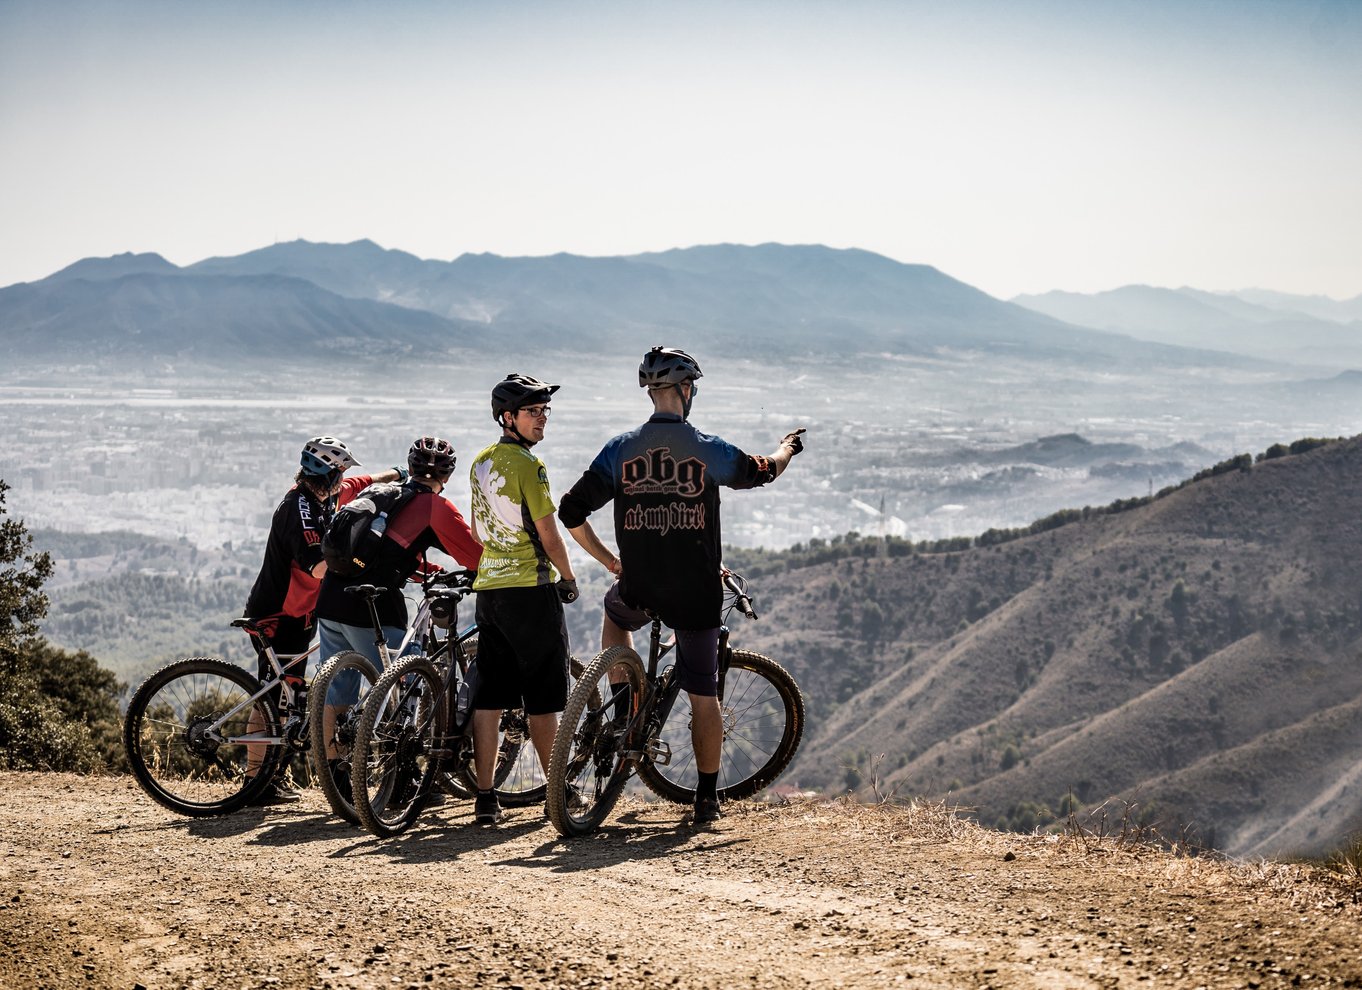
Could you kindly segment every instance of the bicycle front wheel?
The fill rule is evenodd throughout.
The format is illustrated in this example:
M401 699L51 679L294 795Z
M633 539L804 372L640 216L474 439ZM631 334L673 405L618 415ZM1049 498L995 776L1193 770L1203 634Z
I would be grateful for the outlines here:
M319 670L310 687L308 697L308 720L311 757L318 770L318 781L334 813L351 824L359 824L351 789L352 750L363 708L363 703L379 676L378 669L369 658L355 651L344 651L328 659Z
M132 773L147 794L161 805L178 813L196 817L229 813L252 801L273 777L286 751L282 745L246 742L247 737L280 739L282 727L275 702L267 695L247 703L261 686L255 677L235 665L213 658L187 658L164 666L149 677L132 696L125 718L123 740Z
M782 666L764 655L735 649L724 682L720 703L724 734L718 785L721 801L749 798L770 784L788 766L800 744L804 720L803 699L795 680ZM658 750L670 751L670 761L663 764L647 758L638 767L640 779L660 797L685 805L694 802L698 777L691 734L692 713L689 695L672 685L662 703L669 706L662 716Z
M615 805L629 777L631 764L626 747L631 733L640 721L638 708L643 694L645 676L642 661L632 649L618 645L601 652L588 664L570 694L555 737L546 784L547 815L561 835L569 837L585 835L597 829Z
M352 750L351 787L355 811L363 827L381 837L395 836L409 829L425 807L440 766L448 701L440 674L429 659L420 655L405 657L390 666L378 680L365 703Z

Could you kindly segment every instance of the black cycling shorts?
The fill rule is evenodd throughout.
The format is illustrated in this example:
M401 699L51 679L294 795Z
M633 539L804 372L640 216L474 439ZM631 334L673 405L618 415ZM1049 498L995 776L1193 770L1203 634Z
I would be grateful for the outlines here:
M523 707L527 715L559 714L566 705L568 681L569 645L562 604L554 587L548 585L522 588L491 589L477 592L478 658L479 684L473 707L484 710L503 710Z
M689 693L699 696L716 697L718 693L718 647L720 628L694 630L674 629L677 644L675 650L677 679L681 687ZM636 631L651 623L653 617L646 611L635 607L623 600L617 580L608 590L603 601L605 615L620 628L630 632Z
M313 616L299 617L281 615L262 622L269 631L267 638L282 665L285 656L306 653L317 630ZM252 636L251 641L256 650L258 659L257 676L262 682L277 676L266 657L260 641ZM306 661L298 661L288 668L286 674L306 677Z

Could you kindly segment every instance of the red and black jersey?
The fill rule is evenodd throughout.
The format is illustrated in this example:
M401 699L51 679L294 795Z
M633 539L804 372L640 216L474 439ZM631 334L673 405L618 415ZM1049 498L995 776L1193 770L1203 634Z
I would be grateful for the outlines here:
M255 619L283 615L310 620L315 609L321 581L310 573L322 559L321 540L333 511L327 503L317 498L307 486L299 484L289 490L274 512L262 566L246 603L246 615ZM371 475L359 475L342 481L336 505L344 505L371 482Z
M418 491L387 523L384 540L374 558L361 574L346 578L328 572L321 584L321 592L317 602L317 617L345 624L368 627L372 624L365 598L344 591L348 585L367 584L390 588L389 592L376 600L380 620L384 626L406 626L407 612L401 586L418 571L422 554L431 547L438 547L466 568L477 568L483 551L461 513L449 500L412 480L406 483Z

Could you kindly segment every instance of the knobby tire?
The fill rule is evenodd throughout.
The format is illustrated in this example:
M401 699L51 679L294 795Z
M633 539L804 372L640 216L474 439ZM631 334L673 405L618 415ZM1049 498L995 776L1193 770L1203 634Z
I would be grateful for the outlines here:
M124 746L134 778L152 799L168 809L187 816L200 817L230 813L252 802L273 778L288 748L277 745L262 745L258 767L251 767L244 743L215 743L202 732L210 723L254 694L260 688L259 680L240 667L213 657L180 659L157 670L137 689L129 704L123 727ZM221 736L245 735L252 712L260 723L252 732L277 738L283 729L275 700L266 694L222 727Z

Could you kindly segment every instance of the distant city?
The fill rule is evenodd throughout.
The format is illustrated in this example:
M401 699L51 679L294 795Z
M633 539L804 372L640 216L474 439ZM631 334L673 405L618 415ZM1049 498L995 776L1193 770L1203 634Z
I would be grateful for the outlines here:
M1352 433L1347 410L1326 403L1274 402L1262 384L1197 373L1180 378L1163 369L1158 379L1108 375L1091 382L1041 377L1027 365L885 357L870 360L783 362L780 373L751 362L715 363L700 392L692 421L754 452L767 452L790 427L808 427L807 452L769 489L724 495L724 539L733 546L778 548L847 531L928 540L1023 525L1058 509L1148 494L1228 455L1307 435ZM351 444L366 467L383 468L403 460L410 441L424 432L450 436L464 464L496 434L483 394L506 369L422 368L403 395L389 378L375 383L356 376L329 385L329 395L309 395L306 383L283 374L249 387L183 372L148 372L136 388L118 381L61 388L0 382L0 426L9 438L0 456L0 474L11 486L9 510L33 527L79 532L125 529L212 550L262 547L272 510L293 479L299 446L309 436L331 432ZM556 399L548 439L539 449L559 495L572 484L608 437L643 420L648 401L630 382L631 367L589 363L569 371L561 358L547 356L524 367L566 385ZM466 475L457 470L449 494L459 506L468 506ZM1037 447L1033 441L1058 434L1058 441Z

